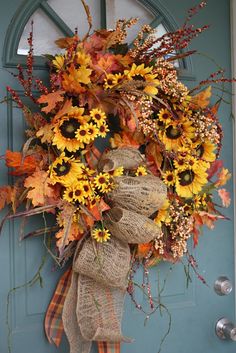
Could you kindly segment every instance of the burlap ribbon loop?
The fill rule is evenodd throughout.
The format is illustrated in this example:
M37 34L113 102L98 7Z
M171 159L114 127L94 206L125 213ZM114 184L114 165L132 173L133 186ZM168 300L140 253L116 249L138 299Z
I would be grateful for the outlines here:
M98 164L98 170L100 171L107 172L115 169L122 166L127 170L130 170L138 167L139 165L144 163L144 159L140 152L136 149L131 147L126 147L128 148L122 148L105 152L102 156Z
M78 273L82 274L91 278L107 286L119 288L124 289L127 287L127 282L128 274L130 263L130 251L129 247L127 243L123 243L116 239L112 237L109 242L98 244L95 251L93 240L90 238L85 241L81 250L74 260L73 270Z
M126 243L135 244L149 242L154 239L160 237L161 233L160 227L147 217L125 209L115 207L108 212L104 217L104 223L105 225L115 237Z
M167 191L166 187L163 183L159 178L152 175L147 175L143 176L134 177L126 176L116 177L116 187L109 195L112 205L136 212L141 215L149 217L155 212L162 207L167 195Z

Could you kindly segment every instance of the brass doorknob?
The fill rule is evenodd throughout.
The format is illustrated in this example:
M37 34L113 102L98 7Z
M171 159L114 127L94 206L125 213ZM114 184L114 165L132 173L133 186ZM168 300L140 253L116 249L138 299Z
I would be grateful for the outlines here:
M226 318L221 318L216 324L215 330L218 337L223 340L229 340L236 341L236 326Z

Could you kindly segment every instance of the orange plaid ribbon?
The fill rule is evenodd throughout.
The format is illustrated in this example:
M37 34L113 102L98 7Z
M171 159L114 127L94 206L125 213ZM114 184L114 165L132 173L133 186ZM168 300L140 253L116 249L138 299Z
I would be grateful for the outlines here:
M98 346L98 352L101 353L120 353L120 343L118 342L97 342Z
M64 332L62 320L62 312L65 299L70 286L71 279L72 269L70 268L63 274L58 283L55 292L49 305L46 313L44 326L46 335L49 342L54 344L58 347L60 344L63 332Z

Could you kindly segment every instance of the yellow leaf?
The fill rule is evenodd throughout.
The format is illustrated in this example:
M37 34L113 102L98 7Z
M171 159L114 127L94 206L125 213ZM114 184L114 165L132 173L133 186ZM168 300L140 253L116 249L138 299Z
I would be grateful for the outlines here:
M64 99L64 91L60 90L53 92L46 95L42 95L38 100L38 103L43 104L45 103L47 105L40 110L44 111L46 113L48 113L52 111L56 106L58 102L62 102Z
M211 85L204 90L200 92L194 96L192 97L191 102L191 106L194 108L192 109L200 108L204 109L205 108L209 105L210 101L211 93Z
M11 187L7 185L8 186L4 186L0 187L0 210L4 208L5 206L6 205L10 203L11 201L12 189Z

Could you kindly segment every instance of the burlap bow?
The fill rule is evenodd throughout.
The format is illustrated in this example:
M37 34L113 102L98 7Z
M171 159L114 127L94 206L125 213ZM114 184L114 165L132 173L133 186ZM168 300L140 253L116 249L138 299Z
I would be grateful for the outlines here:
M128 244L148 242L160 236L162 230L149 217L161 207L166 197L166 189L160 179L151 175L137 177L116 177L116 189L109 195L111 210L104 215L104 225L110 230L112 237L108 242L99 244L95 247L91 238L86 239L78 245L73 264L73 272L71 285L64 304L63 313L63 324L70 346L70 353L89 353L92 341L120 342L128 340L121 334L121 321L130 265L130 249ZM125 168L130 169L137 167L143 161L143 157L136 149L124 148L104 154L99 163L100 170L109 170L125 165Z

